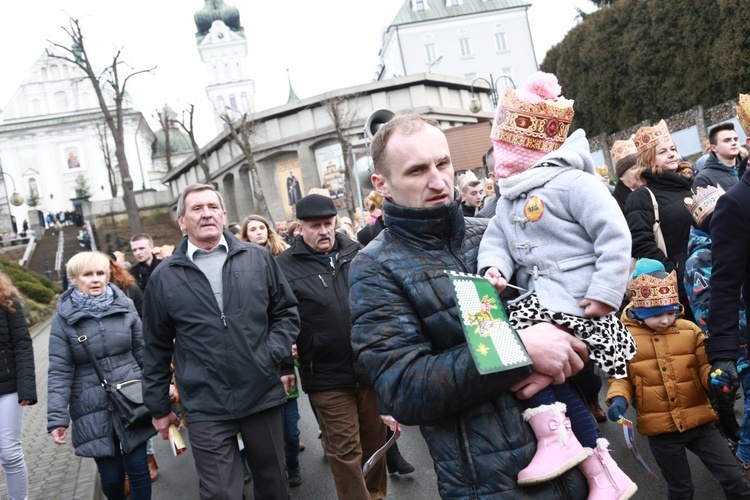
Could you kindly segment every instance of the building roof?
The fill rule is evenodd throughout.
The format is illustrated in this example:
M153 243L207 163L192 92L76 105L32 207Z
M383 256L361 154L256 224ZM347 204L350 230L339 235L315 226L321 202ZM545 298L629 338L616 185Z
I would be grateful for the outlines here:
M241 24L239 10L237 7L226 5L223 0L204 0L205 4L203 8L194 12L194 20L197 29L196 36L199 44L211 28L213 21L220 20L224 22L231 30L244 38L245 36L244 29Z
M532 4L524 0L463 0L460 5L451 6L447 6L445 0L424 0L430 9L414 11L412 7L412 0L406 0L390 25L395 26L454 17L486 12L490 12L521 7L528 7Z
M490 140L491 122L486 121L475 124L466 125L445 129L444 132L448 142L451 154L452 163L455 171L470 170L483 166L482 159L492 145Z

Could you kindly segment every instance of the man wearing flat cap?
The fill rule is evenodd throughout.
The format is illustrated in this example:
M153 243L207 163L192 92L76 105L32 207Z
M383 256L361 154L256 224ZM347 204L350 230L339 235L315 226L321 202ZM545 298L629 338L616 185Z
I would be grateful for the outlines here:
M322 442L334 479L339 499L372 499L385 497L387 484L384 462L379 461L365 479L362 473L363 463L386 442L386 427L378 414L375 391L364 370L354 358L350 341L349 280L349 265L359 251L359 244L334 231L337 211L331 198L318 194L310 194L297 201L296 211L300 232L289 248L277 257L277 261L299 303L301 330L297 340L299 368L302 386L315 408L322 433Z

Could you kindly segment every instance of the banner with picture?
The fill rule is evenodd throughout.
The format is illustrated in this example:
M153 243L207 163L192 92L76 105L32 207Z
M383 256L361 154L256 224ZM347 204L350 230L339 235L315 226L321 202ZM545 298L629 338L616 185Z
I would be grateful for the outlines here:
M280 191L282 204L286 220L291 220L295 218L295 208L296 204L303 195L304 191L302 184L302 176L297 155L292 154L279 158L275 161L275 165L277 176L277 181Z
M345 181L344 170L345 166L341 147L339 143L315 149L315 158L321 181L322 188L327 189L336 206L337 210L346 210L345 185Z

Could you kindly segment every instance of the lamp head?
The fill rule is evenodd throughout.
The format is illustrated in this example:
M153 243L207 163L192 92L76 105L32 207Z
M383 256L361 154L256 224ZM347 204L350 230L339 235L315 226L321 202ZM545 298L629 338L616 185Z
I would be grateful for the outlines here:
M10 200L10 204L14 206L21 206L24 202L25 201L24 196L17 192L15 192L11 195Z
M471 100L469 106L469 110L473 113L478 113L482 108L481 103L478 98L475 95Z

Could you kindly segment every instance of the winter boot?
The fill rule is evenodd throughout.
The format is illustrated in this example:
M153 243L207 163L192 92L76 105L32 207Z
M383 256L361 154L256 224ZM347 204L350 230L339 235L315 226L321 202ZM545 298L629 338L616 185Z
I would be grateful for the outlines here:
M623 500L631 498L637 490L637 486L619 467L611 457L607 448L609 444L605 438L598 438L596 447L588 458L578 466L581 471L587 479L589 490L588 500Z
M566 404L559 402L549 405L543 405L525 410L523 414L524 420L529 422L537 438L537 449L535 455L529 465L518 474L518 482L520 486L531 485L547 481L557 477L576 466L588 457L589 451L583 447L571 431L570 420L565 416Z

